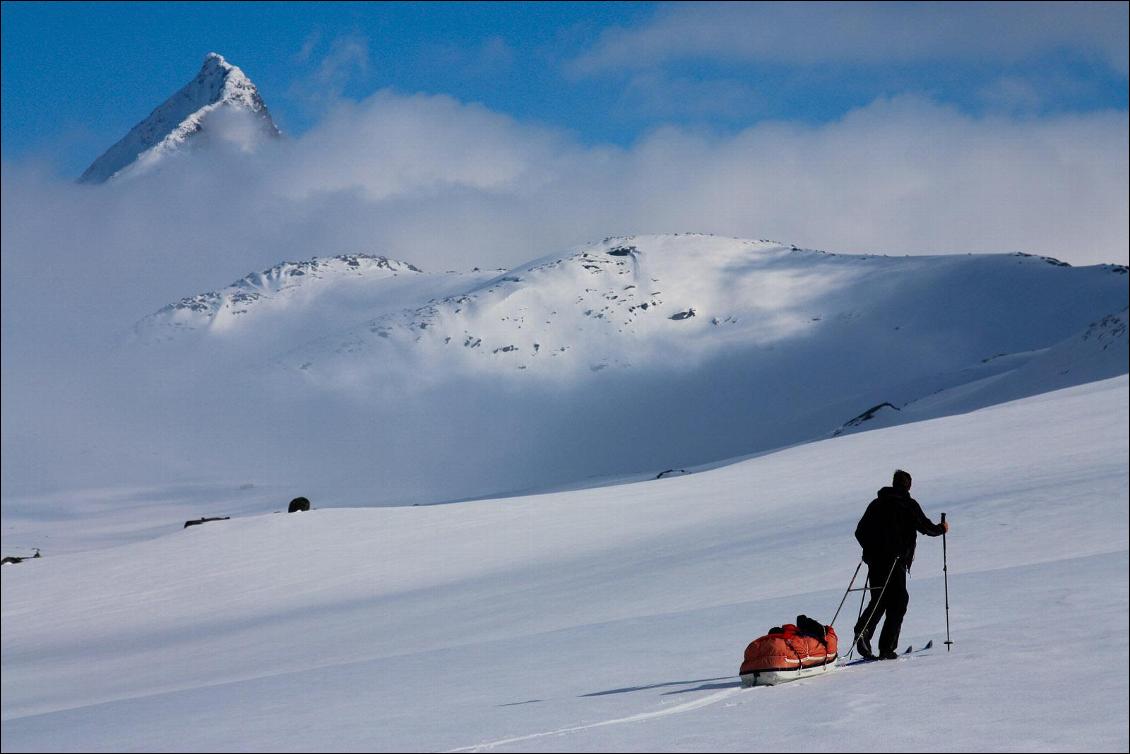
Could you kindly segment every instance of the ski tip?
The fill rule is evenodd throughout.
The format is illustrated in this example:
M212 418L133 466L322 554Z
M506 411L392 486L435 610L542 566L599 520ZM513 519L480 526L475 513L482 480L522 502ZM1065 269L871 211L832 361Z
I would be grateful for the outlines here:
M933 644L933 640L931 640L925 645L924 649L928 649L932 648Z
M913 647L912 645L908 645L906 649L903 653L904 654L909 654L913 651Z

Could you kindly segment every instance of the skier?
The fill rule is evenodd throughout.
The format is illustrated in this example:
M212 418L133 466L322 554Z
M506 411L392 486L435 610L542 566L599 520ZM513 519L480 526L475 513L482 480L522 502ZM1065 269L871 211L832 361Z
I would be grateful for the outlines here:
M926 517L918 503L909 494L912 482L910 474L902 470L895 470L891 486L880 489L860 520L854 535L863 549L863 560L868 566L868 577L871 589L871 600L855 625L856 649L866 659L876 659L871 647L871 638L880 618L886 615L879 641L879 659L896 659L901 626L909 601L906 578L913 560L917 532L936 538L949 530L949 523L935 524Z

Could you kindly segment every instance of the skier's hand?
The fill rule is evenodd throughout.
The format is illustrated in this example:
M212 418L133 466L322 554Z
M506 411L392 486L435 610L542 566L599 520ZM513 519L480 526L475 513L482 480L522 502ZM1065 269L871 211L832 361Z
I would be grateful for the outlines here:
M944 533L948 533L950 526L948 522L942 522L943 531Z

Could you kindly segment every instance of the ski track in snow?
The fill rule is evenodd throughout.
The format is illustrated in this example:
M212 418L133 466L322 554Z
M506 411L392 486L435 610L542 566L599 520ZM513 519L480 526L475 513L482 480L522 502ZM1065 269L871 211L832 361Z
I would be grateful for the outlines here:
M547 737L567 734L614 725L647 721L697 710L735 696L740 693L751 692L754 688L735 687L716 692L692 701L653 711L587 724L561 728L549 731L514 737L446 750L447 754L490 750L498 747ZM933 652L934 648L925 649L921 648L899 658L901 662ZM856 660L838 666L835 672L840 672L852 667L871 664ZM735 684L740 683L735 675ZM768 688L763 686L755 688Z
M628 723L640 722L696 710L717 703L747 689L733 688L717 692L698 699L659 710L583 725L562 728L555 730L477 744L475 745L447 750L448 753L487 750L500 746L546 737L571 733L596 728Z

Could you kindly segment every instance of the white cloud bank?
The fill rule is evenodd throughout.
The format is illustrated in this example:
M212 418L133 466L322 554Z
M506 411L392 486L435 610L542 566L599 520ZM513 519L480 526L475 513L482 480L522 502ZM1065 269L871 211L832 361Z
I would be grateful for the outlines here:
M670 127L655 130L628 148L580 145L571 136L442 96L405 96L386 90L358 103L341 104L305 136L249 154L227 149L178 161L157 174L98 187L74 187L7 162L3 172L4 264L16 258L101 264L156 288L161 297L148 305L217 285L282 259L358 250L386 253L428 268L514 265L552 250L612 234L696 231L785 241L828 250L903 254L1017 250L1050 255L1078 264L1128 261L1127 114L1111 112L1041 118L973 117L917 97L881 100L822 126L767 121L725 136ZM139 270L140 261L165 269Z

